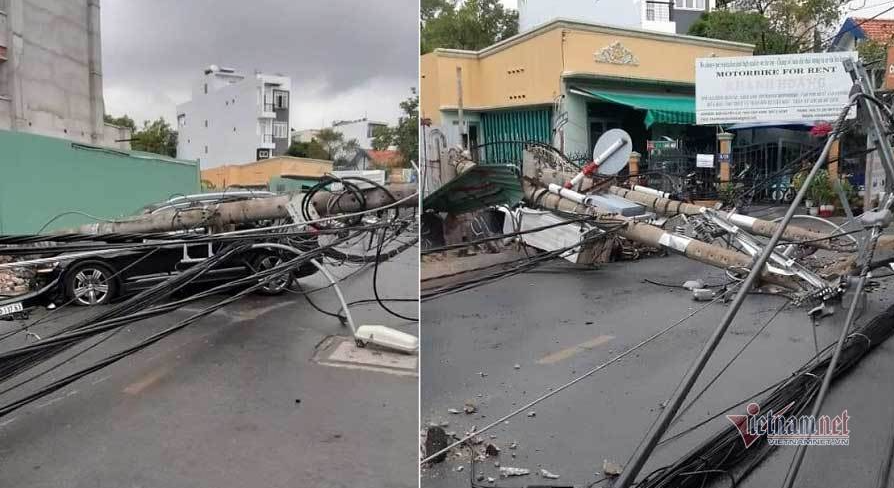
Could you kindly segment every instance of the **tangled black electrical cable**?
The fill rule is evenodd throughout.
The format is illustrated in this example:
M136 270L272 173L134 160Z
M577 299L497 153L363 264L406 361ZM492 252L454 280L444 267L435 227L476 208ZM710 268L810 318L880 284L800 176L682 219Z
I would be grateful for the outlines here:
M107 311L63 329L37 343L0 353L0 381L4 381L52 358L86 339L114 329L120 330L123 325L171 311L191 302L225 291L248 286L217 304L174 327L141 343L139 347L127 349L125 354L116 354L96 364L108 365L159 340L199 318L256 290L278 276L287 273L323 253L322 248L307 252L293 259L256 273L221 285L179 301L152 306L160 300L187 285L218 264L236 253L243 252L252 247L251 243L235 243L225 250L189 269ZM97 369L90 367L56 382L22 399L0 408L1 416L43 396L51 393L79 378ZM37 374L4 390L5 393L47 374L54 367ZM346 236L332 246L346 241L354 236Z
M758 438L750 447L745 448L736 426L731 426L714 434L701 443L679 460L656 471L637 483L637 488L678 487L686 488L700 486L709 483L721 475L728 478L727 473L735 473L733 479L737 484L762 462L777 447L768 443L765 437ZM821 378L832 358L827 347L816 361L812 359L790 377L783 381L766 397L760 401L761 410L779 412L786 408L787 415L799 415L809 408L819 390ZM857 365L863 357L894 334L894 305L850 334L843 348L840 360L834 372L835 380L839 379ZM688 473L699 472L697 476Z

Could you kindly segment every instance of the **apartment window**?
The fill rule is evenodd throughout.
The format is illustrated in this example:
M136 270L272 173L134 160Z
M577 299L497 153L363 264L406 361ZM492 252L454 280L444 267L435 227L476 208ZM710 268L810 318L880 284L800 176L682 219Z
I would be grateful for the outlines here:
M284 122L275 122L273 125L273 134L274 138L280 139L284 139L288 137L288 124Z
M208 147L206 144L204 147L204 153L207 154L208 154Z
M380 128L384 128L388 127L384 124L370 124L369 123L368 128L367 138L371 138L375 137L376 133L376 131L380 129Z
M204 94L208 94L208 85L206 82L204 85Z
M273 94L274 100L274 104L276 109L289 109L289 93L286 91L282 91L274 90Z
M184 114L179 114L177 118L178 123L178 127L182 128L186 126L186 115Z
M209 127L209 123L207 119L205 119L204 122L204 127L208 128Z
M675 0L675 8L680 9L701 10L705 10L705 0Z

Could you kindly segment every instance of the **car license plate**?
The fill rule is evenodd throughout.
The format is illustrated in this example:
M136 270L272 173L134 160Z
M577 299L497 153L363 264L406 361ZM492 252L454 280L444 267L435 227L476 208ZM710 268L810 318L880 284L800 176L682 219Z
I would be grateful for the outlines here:
M13 304L2 306L0 306L0 316L1 316L23 311L22 303L13 303Z

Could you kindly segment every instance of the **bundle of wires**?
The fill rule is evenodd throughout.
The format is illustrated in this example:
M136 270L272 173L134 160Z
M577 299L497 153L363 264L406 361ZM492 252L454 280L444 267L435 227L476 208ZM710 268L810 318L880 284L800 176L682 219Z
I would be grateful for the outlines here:
M726 480L731 486L735 486L773 452L776 446L769 444L765 436L761 437L750 446L746 448L736 427L730 426L710 436L677 461L654 471L636 484L638 488L681 487L701 487L713 482ZM785 412L787 416L803 415L811 406L820 389L822 378L831 360L831 346L822 351L791 376L770 387L770 392L758 402L763 412ZM838 380L856 366L864 356L894 334L894 305L851 334L844 344L840 359L834 371L834 379ZM679 437L723 414L721 413L675 436ZM756 398L764 393L759 393L748 398Z
M224 284L178 301L153 306L201 276L226 259L251 248L252 241L243 241L231 244L225 250L181 273L133 297L94 316L67 327L37 343L0 353L0 381L6 381L25 371L50 360L77 344L103 333L120 329L125 325L173 310L191 302L225 291L236 291L232 295L168 329L137 344L53 383L21 399L0 407L0 415L4 415L57 390L81 377L142 349L183 328L198 319L258 289L277 277L291 272L297 267L324 254L326 247L304 253L297 257L270 268ZM51 371L54 367L9 387L0 393L6 393ZM328 245L335 247L367 231L361 229Z

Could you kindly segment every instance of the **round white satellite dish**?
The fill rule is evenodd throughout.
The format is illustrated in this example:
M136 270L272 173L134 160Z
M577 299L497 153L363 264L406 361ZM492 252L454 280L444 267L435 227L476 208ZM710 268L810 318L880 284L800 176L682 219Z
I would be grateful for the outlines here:
M593 160L599 162L598 173L604 175L612 175L616 174L627 165L632 151L632 142L628 133L621 129L611 129L603 134L599 139L596 144L593 151ZM600 156L615 145L620 140L625 142L609 155L605 156L603 160L597 160Z

